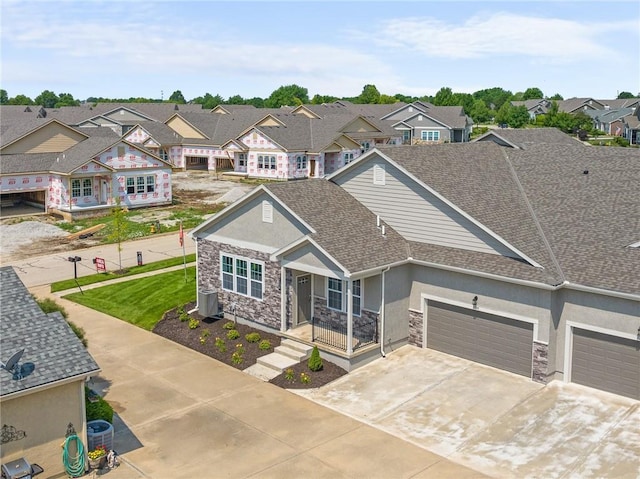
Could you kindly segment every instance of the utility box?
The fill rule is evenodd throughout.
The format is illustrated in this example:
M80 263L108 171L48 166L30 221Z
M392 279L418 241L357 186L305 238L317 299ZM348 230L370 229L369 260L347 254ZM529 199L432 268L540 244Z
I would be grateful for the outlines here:
M204 291L198 291L198 313L204 317L211 317L219 315L218 295L216 290L206 290Z

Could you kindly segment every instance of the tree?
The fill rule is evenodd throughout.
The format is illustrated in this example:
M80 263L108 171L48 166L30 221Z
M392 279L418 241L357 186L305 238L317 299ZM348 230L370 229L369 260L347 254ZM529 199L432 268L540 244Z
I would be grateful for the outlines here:
M326 104L335 102L338 98L333 96L327 95L322 95L316 94L311 100L311 104L316 104L314 105L322 104Z
M521 106L512 107L509 112L508 121L508 125L513 128L521 128L529 122L530 118L527 108L523 105L519 105Z
M7 104L9 99L7 91L4 89L0 89L0 104Z
M74 98L71 94L67 93L60 93L59 96L59 101L55 103L55 108L57 108L65 106L78 106L80 105L80 101L74 99Z
M185 98L180 90L177 90L173 92L169 98L168 102L173 103L181 104L185 104L186 102Z
M239 104L237 105L245 104L245 101L242 96L238 95L234 95L234 96L229 97L227 101L227 104Z
M511 111L512 107L510 102L505 102L499 109L496 114L495 119L496 123L501 124L499 125L504 125L508 124Z
M437 106L447 106L454 105L454 99L452 90L448 87L442 87L436 94L433 99L433 104Z
M247 105L252 105L257 108L264 108L265 106L264 99L263 99L259 97L252 97L254 98L247 99L246 102Z
M115 197L115 205L111 211L112 223L110 232L107 236L107 241L117 243L118 254L119 258L119 271L122 272L122 263L121 259L122 243L127 237L128 224L126 219L127 209L126 207L122 207L120 197Z
M201 104L203 109L211 110L220 104L224 103L224 99L219 95L213 96L209 93L207 93L202 97L198 97L192 100L192 102L197 104Z
M56 104L59 100L58 96L53 92L48 90L44 90L41 94L37 96L34 101L37 105L41 105L45 108L54 108Z
M275 90L265 101L265 106L269 108L278 108L284 106L295 106L307 103L309 103L308 93L307 89L294 84L290 85L282 86Z
M490 121L492 116L488 108L483 100L479 99L475 99L471 108L469 114L475 123L485 123Z
M499 110L505 102L507 102L513 96L511 91L505 90L499 87L496 87L488 89L480 90L472 94L474 98L483 100L488 108L492 110Z
M415 101L416 99L415 97L403 95L403 94L398 93L394 95L394 97L397 101L407 103L411 103Z
M384 94L381 94L380 97L379 104L392 104L397 103L397 99L395 97Z
M563 96L558 93L555 94L548 99L551 100L562 101L564 99Z
M363 87L363 91L357 99L356 103L363 104L378 104L380 101L380 93L374 85L368 84Z
M534 87L530 87L532 88L527 88L523 94L523 100L536 99L540 99L544 98L543 92L538 88Z
M617 99L628 99L635 98L633 94L629 92L625 91L623 91L618 94Z
M12 98L10 98L8 104L13 105L34 105L34 101L30 98L24 95L20 94Z
M465 112L466 113L470 112L473 107L475 101L472 95L467 93L454 93L452 97L451 104L457 106L462 106Z

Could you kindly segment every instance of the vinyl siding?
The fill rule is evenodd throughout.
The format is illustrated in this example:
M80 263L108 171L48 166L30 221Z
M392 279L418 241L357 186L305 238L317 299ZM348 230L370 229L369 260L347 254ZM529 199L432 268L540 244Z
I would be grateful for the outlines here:
M483 231L477 226L395 168L383 160L374 158L353 168L344 175L336 178L336 182L357 199L408 240L512 257L518 257L506 247ZM385 185L373 185L373 164L385 164Z
M86 138L85 136L70 129L56 123L51 123L21 139L5 148L2 149L2 154L41 153L52 153L63 152Z
M335 274L339 274L341 273L333 262L323 254L317 250L313 245L305 245L286 255L282 260L283 265L287 267L293 267L297 268L304 267L317 269L331 271Z

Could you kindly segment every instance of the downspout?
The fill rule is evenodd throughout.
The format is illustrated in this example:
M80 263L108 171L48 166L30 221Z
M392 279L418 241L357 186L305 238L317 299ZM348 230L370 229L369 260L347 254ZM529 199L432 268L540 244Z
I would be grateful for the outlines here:
M382 357L386 359L386 355L384 349L384 342L385 308L385 273L390 270L390 266L389 266L381 271L382 276L381 283L381 296L380 319L380 352Z

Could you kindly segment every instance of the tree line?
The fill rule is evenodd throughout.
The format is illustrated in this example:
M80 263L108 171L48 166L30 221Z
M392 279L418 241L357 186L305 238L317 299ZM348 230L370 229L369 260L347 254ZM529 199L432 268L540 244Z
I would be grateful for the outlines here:
M392 104L398 102L410 103L416 101L423 101L438 106L461 106L466 114L477 124L493 122L519 128L531 121L527 109L524 105L512 106L511 101L524 101L532 99L548 99L553 103L547 115L539 116L536 122L541 126L553 126L569 132L592 123L586 114L573 115L558 111L554 100L564 100L558 93L548 97L537 87L528 88L523 92L514 93L499 87L490 88L477 91L471 94L454 92L448 87L443 87L432 96L428 95L417 97L400 94L391 95L381 94L374 84L366 84L359 96L353 97L339 97L317 94L310 98L307 89L298 85L283 85L272 92L270 96L264 99L259 97L245 98L236 94L225 99L219 94L214 95L207 93L187 101L180 90L175 90L167 100L138 97L120 98L88 97L84 102L94 104L102 102L129 103L159 103L163 102L183 104L188 103L201 104L204 109L212 109L221 104L242 105L252 105L258 108L275 108L305 104L321 104L344 100L359 104ZM6 90L0 89L0 104L13 105L40 105L46 108L57 108L67 106L79 106L82 102L69 93L55 93L47 89L33 99L21 94L10 98ZM635 98L632 93L624 91L618 94L617 98Z

